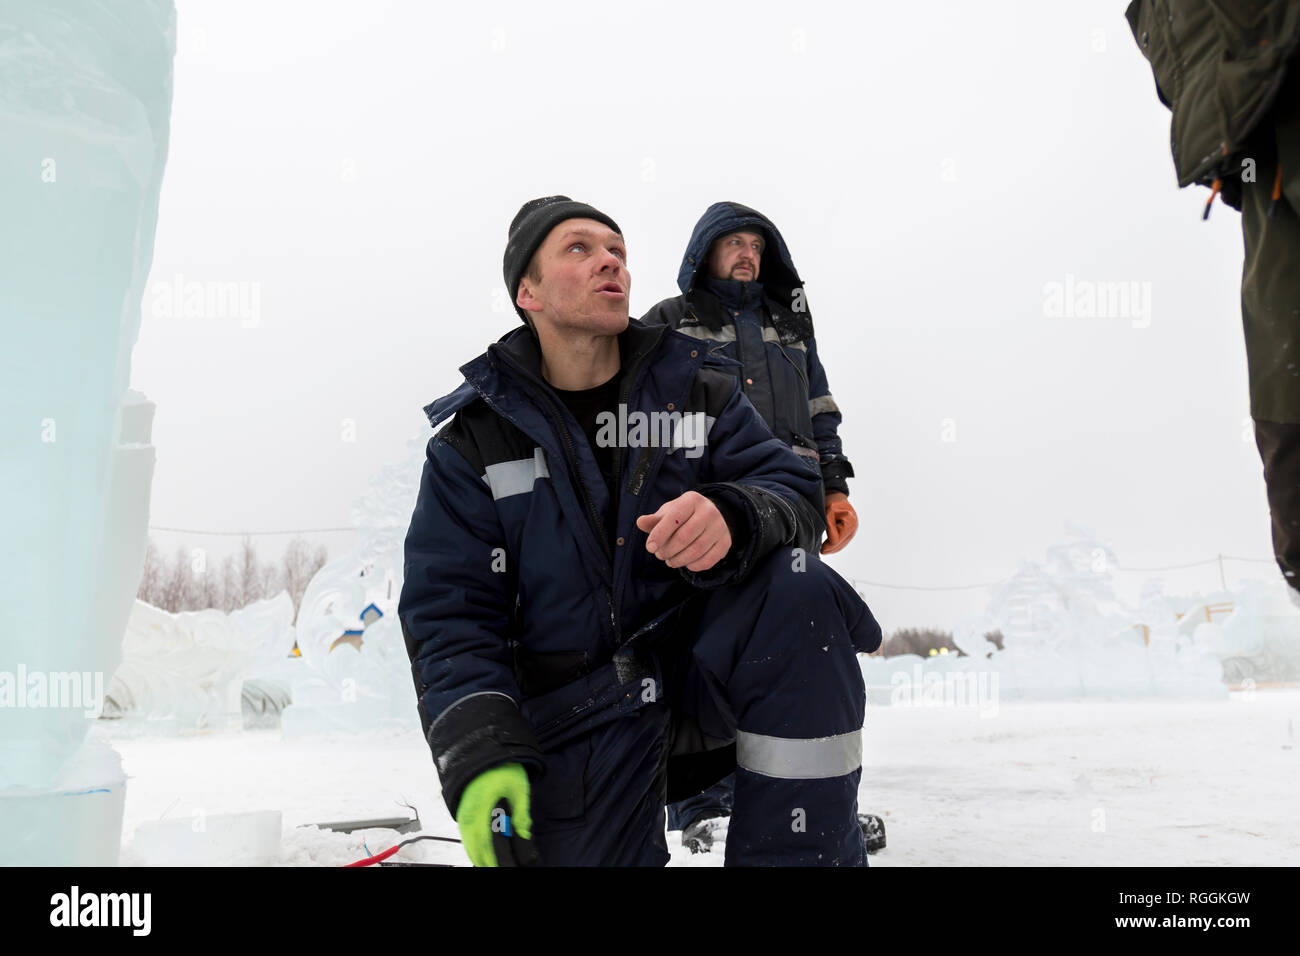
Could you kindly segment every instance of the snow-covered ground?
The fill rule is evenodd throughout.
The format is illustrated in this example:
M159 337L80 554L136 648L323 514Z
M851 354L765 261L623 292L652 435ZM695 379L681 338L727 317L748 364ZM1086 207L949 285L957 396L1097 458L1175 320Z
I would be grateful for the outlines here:
M1300 722L1300 689L1258 689L1215 700L1152 699L1003 702L992 717L975 708L872 706L868 711L860 808L885 817L890 846L872 858L871 865L1293 865L1300 860L1300 822L1296 814L1300 763L1295 731ZM377 730L284 737L279 730L203 732L167 737L141 735L116 722L99 721L91 735L108 738L121 753L128 777L122 864L141 863L132 845L137 826L160 819L192 821L195 830L214 814L279 809L285 827L278 860L287 865L339 865L385 848L408 836L379 830L349 835L298 827L312 822L398 815L403 801L417 807L426 833L455 837L456 826L442 805L429 752L418 731ZM398 860L465 864L459 847L427 841L399 853ZM672 865L721 865L721 853L693 856L682 850L671 834Z
M860 808L885 818L890 846L872 859L874 865L1136 865L1293 864L1300 860L1300 827L1294 813L1300 764L1293 737L1300 718L1300 614L1277 579L1210 596L1169 596L1153 581L1136 605L1119 600L1112 582L1115 554L1088 532L1068 529L1069 540L1049 548L1043 561L1027 561L952 638L961 654L860 658L869 701ZM391 831L349 835L301 827L308 823L397 816L406 802L418 809L426 833L454 838L458 830L442 804L432 760L416 726L407 656L395 613L402 565L394 502L408 498L413 467L385 469L357 520L371 531L359 549L323 567L307 589L295 624L287 595L232 614L169 615L137 603L128 631L123 666L109 690L118 720L97 721L93 734L115 745L130 777L126 792L122 863L276 860L287 865L336 865L363 858L404 838ZM228 834L226 814L279 811L284 838L275 846L276 820L264 821L270 840ZM408 861L466 863L455 844L423 842L398 855ZM691 856L672 835L673 865L721 865L721 853ZM250 698L273 729L246 729ZM984 638L995 630L1003 636L1001 651Z

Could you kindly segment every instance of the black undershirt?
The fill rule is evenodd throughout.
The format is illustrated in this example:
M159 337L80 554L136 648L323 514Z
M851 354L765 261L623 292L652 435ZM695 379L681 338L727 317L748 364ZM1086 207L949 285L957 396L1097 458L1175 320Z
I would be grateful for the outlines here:
M589 389L579 390L564 390L552 386L553 390L577 421L586 437L609 492L609 505L605 518L606 531L611 536L615 533L618 477L615 473L615 446L602 447L597 441L598 426L597 419L601 412L609 412L617 418L617 410L622 374L622 365L619 371L605 383Z
M610 380L591 389L579 390L565 390L550 386L577 421L586 437L609 492L607 509L604 519L606 531L612 542L616 533L618 492L618 477L615 473L615 446L601 447L596 440L598 429L597 416L606 410L617 418L619 395L626 359L623 347L623 341L620 336L620 369ZM726 522L735 544L739 529L743 528L742 517L735 507L724 499L713 499Z

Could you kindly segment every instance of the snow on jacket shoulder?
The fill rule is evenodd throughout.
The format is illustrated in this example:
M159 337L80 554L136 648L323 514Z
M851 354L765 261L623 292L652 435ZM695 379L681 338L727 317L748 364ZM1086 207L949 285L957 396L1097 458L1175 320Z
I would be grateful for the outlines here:
M820 490L817 474L771 434L732 377L691 337L632 321L627 330L621 400L630 421L649 424L615 454L620 458L617 526L604 528L609 493L583 432L540 375L540 351L532 332L518 328L461 369L466 384L425 408L433 426L455 416L430 439L420 489L405 545L404 583L398 607L426 734L453 816L465 784L489 767L514 760L540 772L549 727L535 727L529 718L528 699L606 665L698 590L741 581L770 550L809 538L821 519L813 504ZM634 520L693 489L717 502L732 529L732 549L718 565L703 574L668 567L648 553Z

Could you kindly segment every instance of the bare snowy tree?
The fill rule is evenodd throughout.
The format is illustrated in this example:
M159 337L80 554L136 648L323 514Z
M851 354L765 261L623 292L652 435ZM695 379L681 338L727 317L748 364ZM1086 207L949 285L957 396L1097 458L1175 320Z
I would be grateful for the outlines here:
M166 568L162 583L159 602L157 606L164 610L174 613L184 610L191 587L189 579L191 575L189 555L184 546L178 546L171 561Z
M921 656L928 656L932 650L937 654L940 649L947 648L950 653L956 652L951 633L929 628L904 628L891 633L882 644L877 654L884 657L892 657L907 654L913 654Z
M262 585L257 554L251 538L243 538L240 555L237 560L239 581L237 593L232 604L236 608L241 608L263 597L261 590Z
M148 540L137 595L138 599L157 607L161 598L162 584L166 569L166 560L150 535Z
M236 565L235 555L227 555L224 559L221 566L221 574L222 588L220 609L228 613L236 608L236 601L240 586L240 578Z
M261 562L251 539L245 539L239 553L225 556L219 567L209 563L207 556L183 545L177 547L169 561L151 538L148 543L137 596L152 605L173 613L190 610L217 609L228 613L287 589L294 604L295 617L307 584L328 558L326 547L320 546L314 550L301 538L290 543L278 568L273 562Z
M907 654L912 654L924 657L943 652L966 656L965 652L955 646L952 633L930 628L904 628L893 632L886 638L874 656L891 657ZM1002 649L1002 635L1000 631L992 631L985 634L985 638L998 649Z
M267 562L259 565L258 575L260 599L273 598L281 589L280 575L274 564Z
M186 586L185 599L183 606L183 610L200 610L210 606L205 603L204 594L204 580L207 576L206 559L206 553L198 549L187 549L187 562L189 566L186 578Z
M313 550L303 538L295 537L287 546L282 557L280 578L282 586L289 594L294 606L294 623L307 587L311 579L327 560L327 549L321 546Z
M206 564L202 573L197 575L197 609L223 609L222 580L219 570L210 564Z

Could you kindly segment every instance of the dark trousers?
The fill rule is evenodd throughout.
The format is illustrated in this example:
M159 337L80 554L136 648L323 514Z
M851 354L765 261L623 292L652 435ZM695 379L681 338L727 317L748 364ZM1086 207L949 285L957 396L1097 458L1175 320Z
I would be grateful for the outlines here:
M1256 440L1263 463L1272 524L1272 541L1276 560L1284 576L1293 588L1300 592L1300 424L1267 422L1256 420L1255 424Z
M1300 76L1291 77L1279 95L1273 116L1262 124L1257 136L1257 166L1255 182L1242 184L1242 218L1245 253L1242 286L1242 307L1250 385L1251 412L1263 465L1272 522L1272 539L1277 563L1291 585L1300 591ZM1272 195L1279 165L1282 169L1280 198L1275 202Z
M708 763L710 770L698 778L711 785L734 768L734 798L725 861L727 865L866 865L866 855L856 817L865 693L856 654L879 646L880 628L854 589L815 556L780 549L759 564L744 583L700 594L682 613L670 642L658 649L662 685L644 707L600 725L547 754L547 770L533 785L534 838L544 865L662 865L668 861L663 810L683 767ZM589 693L568 701L559 690L555 703L533 700L527 710L534 714L579 712Z

